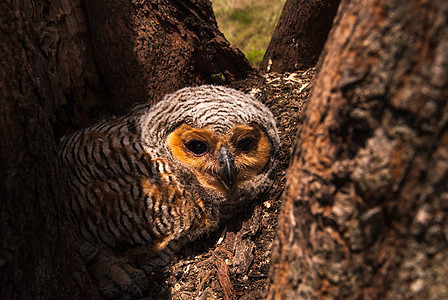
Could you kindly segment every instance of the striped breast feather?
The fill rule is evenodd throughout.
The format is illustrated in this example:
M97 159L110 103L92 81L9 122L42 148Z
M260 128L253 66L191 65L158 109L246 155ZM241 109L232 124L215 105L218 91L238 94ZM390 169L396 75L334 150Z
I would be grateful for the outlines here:
M78 213L82 222L80 231L88 240L99 241L109 247L115 248L144 246L157 251L164 249L169 243L194 227L207 229L209 222L203 203L198 195L184 187L170 171L165 160L157 159L151 162L159 172L159 180L142 176L133 176L127 175L111 177L106 181L98 180L86 186L85 198L78 199L80 206Z

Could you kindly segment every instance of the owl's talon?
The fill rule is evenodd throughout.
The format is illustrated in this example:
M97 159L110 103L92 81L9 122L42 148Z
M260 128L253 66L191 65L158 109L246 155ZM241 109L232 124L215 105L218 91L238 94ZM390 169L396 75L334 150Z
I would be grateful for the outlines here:
M145 272L139 269L135 268L130 265L124 265L123 267L125 268L128 274L132 281L133 285L130 289L132 291L131 294L140 295L142 295L138 297L142 297L146 295L146 293L149 289L149 283L148 278L145 273Z
M109 282L102 282L104 283L99 283L98 288L100 294L103 298L110 299L118 299L120 296L120 292L114 285Z
M89 272L97 283L100 292L103 297L109 299L116 299L142 298L149 289L149 284L147 276L143 271L133 267L129 264L107 258L103 258L103 259L93 264L89 268Z

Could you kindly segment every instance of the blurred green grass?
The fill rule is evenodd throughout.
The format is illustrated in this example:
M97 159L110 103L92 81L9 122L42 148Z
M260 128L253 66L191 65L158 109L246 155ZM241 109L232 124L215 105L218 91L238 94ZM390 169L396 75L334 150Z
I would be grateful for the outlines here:
M285 0L212 0L213 7L218 24L221 31L230 42L241 50L246 56L252 66L259 67L267 48L282 10Z

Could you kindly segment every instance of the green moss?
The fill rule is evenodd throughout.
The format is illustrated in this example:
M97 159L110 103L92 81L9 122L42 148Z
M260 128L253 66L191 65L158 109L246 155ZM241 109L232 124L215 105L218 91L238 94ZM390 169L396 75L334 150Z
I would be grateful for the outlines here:
M251 21L251 16L247 13L242 10L237 8L238 9L234 9L232 13L230 15L230 19L235 22L238 22L245 25L249 24Z
M259 67L272 35L284 4L285 0L213 0L213 6L219 27L229 41L243 52L254 67Z
M260 66L261 63L263 59L264 55L266 51L265 49L255 49L255 48L245 53L246 57L249 61L252 66Z

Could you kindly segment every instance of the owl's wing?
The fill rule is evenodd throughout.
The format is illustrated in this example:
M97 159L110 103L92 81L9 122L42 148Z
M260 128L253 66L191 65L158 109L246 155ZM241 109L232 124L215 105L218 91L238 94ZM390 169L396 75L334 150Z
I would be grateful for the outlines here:
M151 170L151 166L149 162L151 158L149 154L142 145L140 139L140 131L137 118L121 118L103 123L99 123L89 128L77 132L62 139L60 147L61 151L61 158L65 164L79 181L83 183L98 179L106 179L115 176L120 176L126 174L132 175L137 172L141 174L150 174Z
M63 140L61 156L65 164L69 167L71 184L73 192L71 208L80 221L79 228L83 236L92 241L98 241L111 248L125 248L145 245L156 251L163 249L170 241L195 230L207 230L209 221L202 199L194 192L184 186L173 173L167 161L144 148L139 139L139 131L135 124L136 120L132 118L123 118L107 123L99 124L74 134Z

